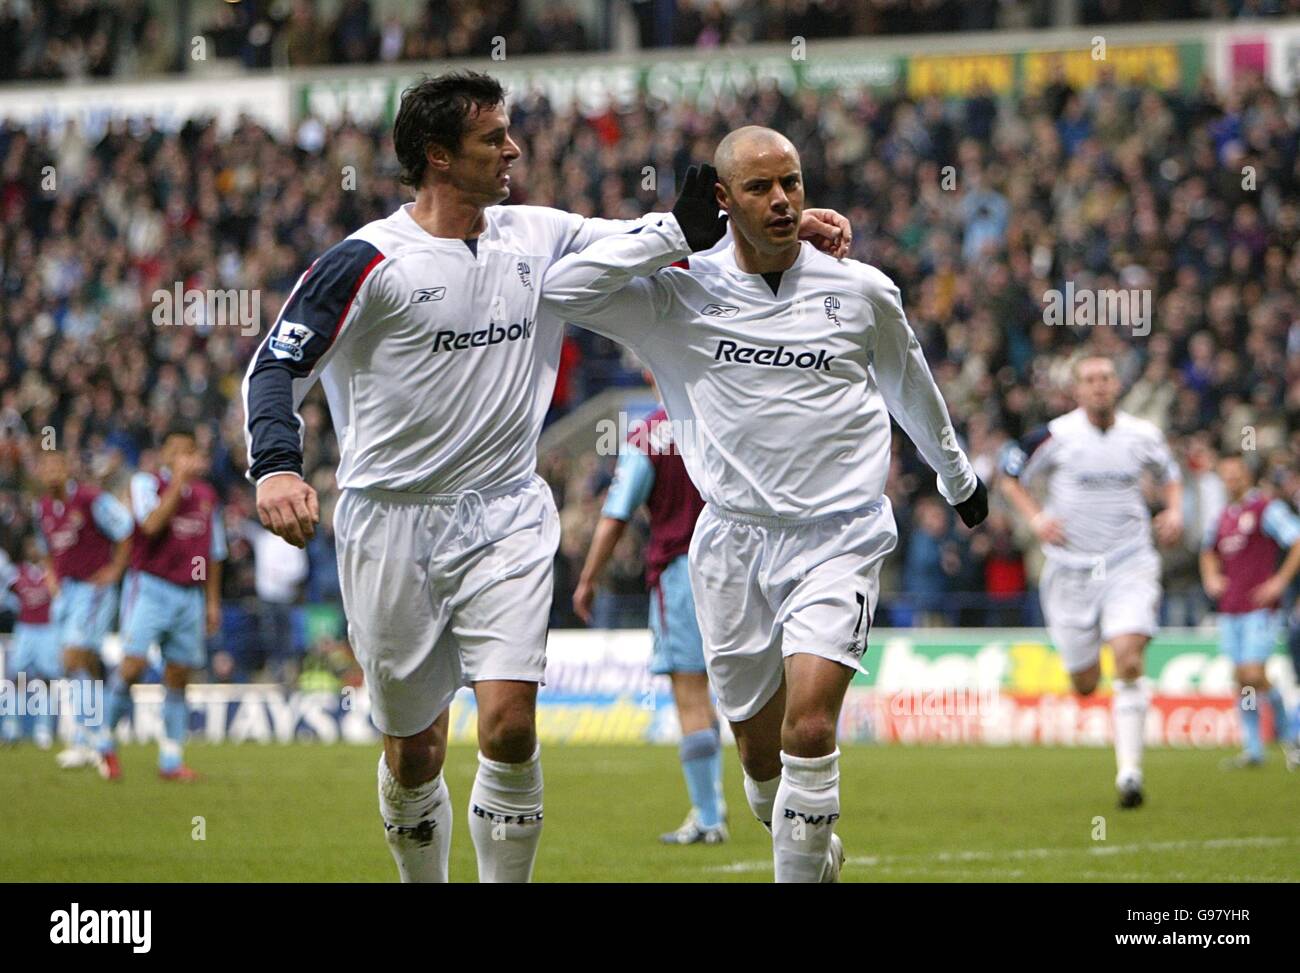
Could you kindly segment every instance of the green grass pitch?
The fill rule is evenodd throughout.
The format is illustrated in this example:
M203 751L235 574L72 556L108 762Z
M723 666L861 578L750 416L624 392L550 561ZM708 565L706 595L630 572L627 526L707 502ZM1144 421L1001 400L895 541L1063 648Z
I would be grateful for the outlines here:
M1147 754L1148 805L1136 811L1117 811L1112 790L1113 758L1109 749L857 747L845 748L841 765L842 819L838 826L848 856L843 881L1296 881L1300 875L1300 773L1287 774L1277 753L1258 770L1224 772L1217 766L1227 751L1156 750ZM0 753L0 881L394 881L396 873L382 838L375 793L375 746L190 746L187 760L207 778L194 785L163 783L155 777L155 749L136 745L122 750L125 778L112 785L92 772L56 770L53 755L26 746ZM664 746L545 746L546 824L535 875L538 881L694 882L771 881L770 843L746 807L734 750L727 752L726 782L733 840L721 847L662 847L655 836L679 824L686 805L675 748ZM448 759L448 781L455 806L451 868L453 881L473 881L476 867L464 817L474 768L473 748L455 745ZM196 817L202 817L205 840L195 840Z

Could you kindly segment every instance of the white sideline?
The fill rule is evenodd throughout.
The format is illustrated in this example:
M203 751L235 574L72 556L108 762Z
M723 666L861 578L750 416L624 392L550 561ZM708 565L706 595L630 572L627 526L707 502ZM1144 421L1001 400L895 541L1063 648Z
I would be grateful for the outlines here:
M1122 854L1172 851L1194 849L1202 850L1249 847L1269 847L1300 842L1298 837L1255 836L1257 837L1151 842L1071 848L1032 848L1028 849L943 851L926 855L911 855L851 856L846 859L845 865L878 867L888 870L895 865L908 864L1037 859L1075 855L1108 856ZM771 859L734 862L727 865L706 867L705 871L728 873L743 873L771 869ZM1010 871L1009 875L1019 875L1019 871Z

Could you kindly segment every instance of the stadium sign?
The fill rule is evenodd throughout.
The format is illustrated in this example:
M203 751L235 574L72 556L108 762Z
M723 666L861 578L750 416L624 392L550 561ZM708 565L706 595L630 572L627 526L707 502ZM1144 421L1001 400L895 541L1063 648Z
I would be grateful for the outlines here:
M289 131L291 111L289 87L282 79L264 75L214 79L169 78L164 82L98 83L83 85L33 85L0 92L0 117L31 127L57 129L72 120L89 140L98 140L114 121L127 121L136 131L147 118L161 131L178 131L189 119L213 117L221 129L229 131L245 116L282 135Z
M1096 695L1081 699L1070 692L1068 676L1042 630L880 630L863 661L867 672L856 675L843 707L840 730L844 742L938 743L1105 746L1112 740L1109 680L1114 664L1108 650L1102 656L1103 683ZM564 631L551 633L546 681L538 696L538 730L543 743L669 743L679 738L668 680L649 675L650 637L646 630ZM189 687L193 738L210 743L372 743L378 739L364 688L309 692L268 685L197 684ZM1222 747L1239 743L1231 662L1219 653L1213 634L1175 630L1155 639L1147 650L1147 672L1154 694L1146 729L1148 744L1178 747ZM122 741L154 741L162 735L162 689L156 685L135 686L135 722L119 728ZM462 689L450 707L450 738L464 743L475 739L476 715L472 693ZM1297 690L1288 660L1280 652L1269 661L1268 677L1294 700Z
M1218 31L1215 40L1216 75L1221 90L1228 90L1237 79L1252 74L1262 75L1270 85L1282 95L1293 95L1300 87L1300 27L1271 25L1266 32L1259 32L1257 28L1228 28Z
M1016 71L1015 56L1011 54L975 54L960 55L917 56L909 60L907 70L907 85L909 94L916 97L936 95L947 97L966 96L974 94L982 88L991 94L1007 94L1016 88Z
M1162 89L1192 90L1199 81L1203 63L1203 43L1184 44L1124 45L1111 44L1105 50L1105 58L1095 58L1091 48L1049 51L1029 51L1022 54L1018 77L1023 90L1036 91L1050 83L1059 66L1068 82L1075 90L1090 87L1102 80L1107 73L1118 83L1150 86Z
M1175 43L1112 43L1099 53L1094 47L902 56L866 48L837 49L829 56L811 48L806 59L777 54L666 57L628 61L540 59L520 68L516 62L481 65L504 83L515 99L537 92L559 109L573 104L586 113L632 106L643 96L668 101L688 100L709 104L771 85L787 93L803 89L892 88L904 80L911 96L966 97L980 90L999 95L1039 90L1061 69L1073 87L1086 87L1109 75L1119 82L1192 90L1199 81L1205 61L1203 41ZM364 76L319 77L294 81L293 103L298 117L313 116L330 125L347 116L358 122L392 124L403 89L418 78L417 73Z
M640 81L638 70L631 65L551 66L523 70L492 65L491 73L501 81L515 100L528 93L543 93L553 106L576 104L586 111L596 110L609 104L630 104L636 99ZM397 115L402 90L418 80L419 74L370 77L348 77L296 83L293 101L298 117L312 116L327 124L336 124L345 117L362 124L380 123L390 126Z
M981 91L993 95L1036 92L1053 80L1059 70L1075 90L1088 88L1108 77L1121 84L1147 85L1162 89L1193 90L1199 81L1204 63L1204 43L1197 42L1174 44L1109 45L1101 48L1088 47L1010 52L912 56L907 62L907 89L911 96L967 97Z
M905 59L891 56L860 54L819 61L796 61L787 56L688 58L643 63L592 63L587 66L546 62L527 68L488 66L516 100L531 93L544 95L554 107L576 105L583 112L596 112L612 106L631 107L642 95L667 101L690 100L709 103L771 84L788 93L803 88L891 86L901 77ZM330 125L346 116L358 122L392 124L403 90L418 78L414 75L360 78L348 77L298 82L293 101L299 117L311 115Z

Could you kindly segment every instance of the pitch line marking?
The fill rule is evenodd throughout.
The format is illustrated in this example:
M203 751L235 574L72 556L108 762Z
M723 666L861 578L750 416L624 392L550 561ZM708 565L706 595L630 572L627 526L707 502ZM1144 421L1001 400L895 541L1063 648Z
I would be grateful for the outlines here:
M1258 836L1252 837L1134 843L1130 844L1073 848L1046 848L1012 849L997 851L979 850L945 851L924 855L881 855L851 856L846 859L846 865L887 868L906 863L935 863L996 861L1002 859L1040 859L1084 854L1099 857L1136 853L1252 847L1271 847L1294 843L1300 839L1292 837ZM706 872L741 873L770 869L773 863L769 860L735 862L727 865L706 867Z

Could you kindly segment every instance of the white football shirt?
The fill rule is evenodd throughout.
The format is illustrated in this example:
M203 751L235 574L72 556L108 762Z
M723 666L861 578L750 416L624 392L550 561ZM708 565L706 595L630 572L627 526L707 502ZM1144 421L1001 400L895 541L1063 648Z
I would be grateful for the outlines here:
M1100 557L1113 561L1140 551L1153 552L1150 512L1142 492L1142 473L1147 472L1159 483L1181 480L1181 474L1159 429L1152 423L1118 410L1112 425L1104 431L1093 424L1081 407L1051 420L1045 427L1003 452L1002 470L1027 486L1040 478L1046 485L1044 512L1060 521L1067 541L1063 546L1043 544L1044 556L1076 568L1094 567Z
M733 246L689 257L684 266L665 266L691 253L672 214L663 214L560 260L547 274L542 307L630 346L654 374L687 470L706 502L734 511L765 517L806 518L858 509L881 497L889 469L892 413L939 476L939 490L950 503L964 500L975 490L976 476L951 427L948 411L904 314L898 288L879 270L853 260L839 261L802 242L795 265L781 274L775 294L765 276L745 273L737 265Z
M634 223L593 219L537 206L496 206L485 209L486 227L474 243L431 236L412 219L408 202L387 218L369 223L324 253L303 274L249 367L243 385L251 479L255 482L276 472L302 472L300 403L314 382L321 380L340 445L339 488L371 488L441 494L498 488L525 481L535 470L537 441L554 388L564 324L538 306L543 275L554 260L607 234L622 232Z

